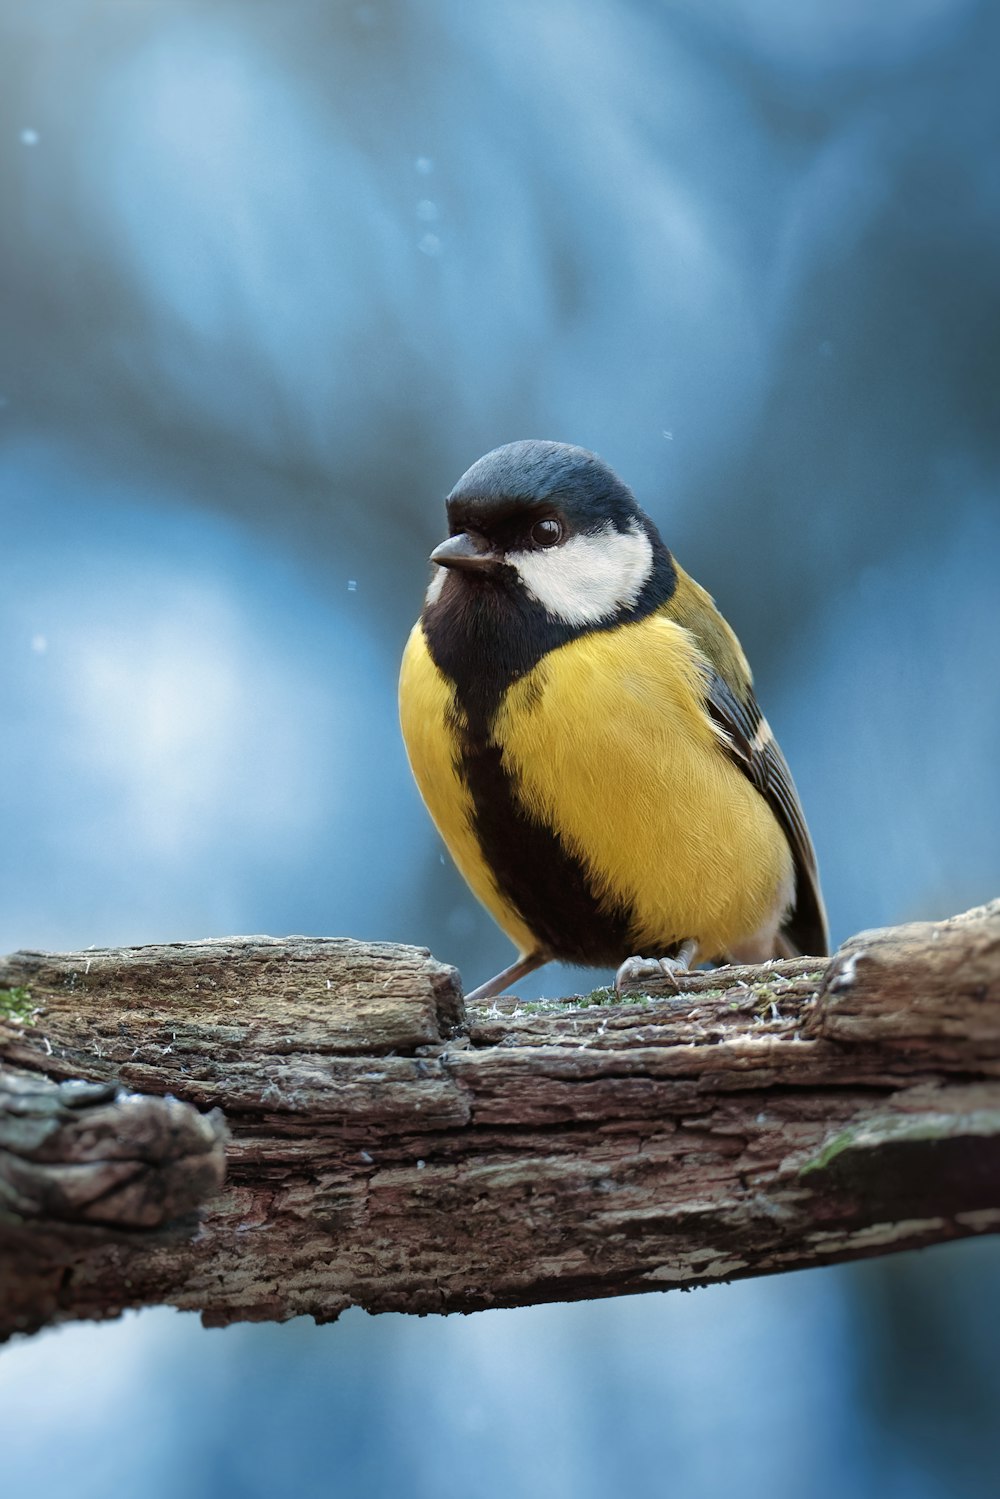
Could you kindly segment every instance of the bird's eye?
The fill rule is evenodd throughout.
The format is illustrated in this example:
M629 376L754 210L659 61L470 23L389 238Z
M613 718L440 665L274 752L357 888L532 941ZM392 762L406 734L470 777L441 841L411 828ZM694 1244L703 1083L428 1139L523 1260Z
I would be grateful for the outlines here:
M548 548L556 545L562 538L562 527L558 521L550 517L538 520L532 527L530 534L532 542L539 547Z

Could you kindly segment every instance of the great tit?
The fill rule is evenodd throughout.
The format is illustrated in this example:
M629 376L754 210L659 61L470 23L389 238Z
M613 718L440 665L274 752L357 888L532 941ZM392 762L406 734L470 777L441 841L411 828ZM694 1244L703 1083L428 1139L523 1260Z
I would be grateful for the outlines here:
M788 766L754 697L750 669L739 642L706 591L682 570L628 488L597 455L552 441L519 441L495 449L470 467L446 499L450 536L430 554L436 570L403 657L400 682L401 725L412 771L432 817L464 879L518 948L519 959L467 997L484 1000L550 960L616 969L618 987L705 961L762 961L773 956L826 955L828 938L815 854Z

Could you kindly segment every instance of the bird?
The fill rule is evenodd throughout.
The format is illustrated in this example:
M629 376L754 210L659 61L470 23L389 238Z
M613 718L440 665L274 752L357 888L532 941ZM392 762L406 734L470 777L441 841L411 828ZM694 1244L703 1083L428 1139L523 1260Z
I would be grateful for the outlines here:
M517 949L516 961L466 995L470 1003L490 999L550 960L614 970L618 991L662 974L671 979L702 963L759 962L778 956L827 955L827 924L814 849L788 765L754 696L751 671L739 641L710 596L676 561L631 490L606 463L587 449L555 441L523 440L501 445L471 465L445 499L449 534L429 555L435 571L403 654L399 686L400 724L412 773L429 813L462 876Z

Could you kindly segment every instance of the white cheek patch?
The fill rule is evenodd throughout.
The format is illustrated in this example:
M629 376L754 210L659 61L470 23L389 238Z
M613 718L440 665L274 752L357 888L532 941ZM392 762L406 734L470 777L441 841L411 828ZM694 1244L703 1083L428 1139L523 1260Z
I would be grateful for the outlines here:
M507 561L516 568L526 590L553 616L573 626L598 623L623 609L633 607L653 571L653 548L644 530L633 521L628 532L620 532L609 522L598 532L574 536L564 544L551 548L508 554Z
M446 569L436 565L434 574L426 591L425 598L425 605L430 606L437 602L446 581Z

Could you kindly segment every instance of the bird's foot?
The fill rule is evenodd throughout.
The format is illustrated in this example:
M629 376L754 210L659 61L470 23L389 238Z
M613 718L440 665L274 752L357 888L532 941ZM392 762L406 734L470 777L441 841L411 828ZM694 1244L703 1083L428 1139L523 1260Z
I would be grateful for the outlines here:
M697 947L695 942L690 940L681 944L675 958L648 958L634 955L622 962L615 975L614 988L618 994L641 988L643 983L651 979L658 980L667 979L676 991L680 991L679 975L687 973Z

